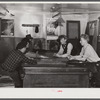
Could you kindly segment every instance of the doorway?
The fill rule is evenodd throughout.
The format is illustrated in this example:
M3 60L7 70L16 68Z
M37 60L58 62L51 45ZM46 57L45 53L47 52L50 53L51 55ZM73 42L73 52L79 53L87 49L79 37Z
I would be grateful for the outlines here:
M75 50L75 54L78 54L79 54L81 50L80 39L80 21L66 21L66 24L67 28L66 26L67 30L66 34L68 38L68 39L73 45L74 46L76 51ZM78 53L76 53L76 52L77 52Z
M70 39L77 39L75 38L79 39L80 37L80 21L67 21L67 37Z

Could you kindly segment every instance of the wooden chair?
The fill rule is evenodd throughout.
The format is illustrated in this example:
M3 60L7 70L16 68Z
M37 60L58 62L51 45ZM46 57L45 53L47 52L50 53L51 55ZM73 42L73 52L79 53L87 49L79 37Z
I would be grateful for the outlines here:
M13 79L9 76L0 76L0 88L14 88L15 87L14 84Z

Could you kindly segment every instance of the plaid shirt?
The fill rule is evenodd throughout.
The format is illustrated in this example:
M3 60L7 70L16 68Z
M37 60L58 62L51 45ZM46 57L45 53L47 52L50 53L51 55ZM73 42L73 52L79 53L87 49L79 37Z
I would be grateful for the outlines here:
M34 60L28 59L21 51L17 50L13 50L5 61L2 65L2 69L3 69L10 72L13 71L14 71L19 67L21 66L18 66L22 63L25 63L36 64L36 61Z

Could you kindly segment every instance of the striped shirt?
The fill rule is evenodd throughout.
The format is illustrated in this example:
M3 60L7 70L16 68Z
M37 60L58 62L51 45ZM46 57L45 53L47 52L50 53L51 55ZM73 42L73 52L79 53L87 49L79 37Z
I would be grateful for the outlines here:
M9 55L5 61L2 65L2 69L6 70L7 71L11 71L9 72L14 71L18 68L18 66L19 68L21 63L27 63L34 64L38 63L34 60L28 59L21 51L17 50L13 50Z

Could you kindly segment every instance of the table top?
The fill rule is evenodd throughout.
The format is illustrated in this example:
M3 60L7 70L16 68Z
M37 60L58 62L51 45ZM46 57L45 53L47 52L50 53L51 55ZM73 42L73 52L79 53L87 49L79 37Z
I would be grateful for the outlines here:
M94 71L94 65L96 63L92 63L80 61L75 60L69 61L68 58L62 58L54 57L53 54L49 53L49 54L42 55L43 58L34 58L37 60L37 64L29 64L25 63L21 66L25 67L23 68L30 71L38 71L36 70L40 71L39 70L41 71L42 69L43 73L45 69L46 72L51 71L49 72L56 70L54 71L61 72L68 71L66 72L70 71L74 71L72 72L76 71L80 71L78 72L84 71L88 71L86 70L90 71ZM93 66L91 66L92 64Z
M60 66L64 67L68 67L68 66L72 67L76 66L80 66L93 65L97 63L84 62L82 61L73 60L71 61L67 59L69 58L63 58L53 57L49 57L47 58L36 58L37 62L37 64L28 64L26 63L22 65L25 67L60 67L58 66L62 67Z
M75 62L72 61L72 63L67 59L69 58L57 58L53 57L51 58L43 58L45 59L41 58L43 59L38 58L37 60L37 64L32 65L34 64L29 64L25 63L21 66L28 67L43 67L41 68L45 67L52 68L50 67L57 68L72 68L77 69L78 68L79 70L81 66L81 69L84 67L80 65L83 65L84 63L85 62L81 62L75 61L77 62L73 61Z
M43 59L37 58L36 61L37 59L37 64L32 65L30 64L23 64L24 67L62 67L60 66L65 67L66 67L66 64L68 60L67 58L43 58L45 59L41 58Z
M57 72L56 73L60 72L59 73L73 72L76 73L76 72L80 73L78 72L82 73L80 72L94 71L94 67L92 67L86 64L93 64L95 63L91 63L79 61L70 61L66 58L59 58L51 57L53 58L50 57L48 58L43 58L45 59L41 58L43 59L37 58L37 64L32 65L34 64L29 64L25 63L22 65L26 71L30 73L30 72L34 73L32 72L36 73L34 72L38 73L36 72L40 73L41 72L45 73L43 72L48 73L49 71L49 73L53 72L53 73Z
M86 70L88 69L83 67L71 65L67 66L68 59L64 58L66 59L56 58L51 58L53 59L50 58L48 59L39 59L37 60L37 64L34 65L26 64L23 65L25 70L25 73L28 74L34 74L32 73L37 74L84 74L86 71L86 75L88 71Z
M67 74L72 74L70 73L76 74L80 74L78 73L84 74L81 72L86 72L87 75L87 68L76 66L71 65L67 66L68 59L66 58L47 58L49 59L45 58L47 59L37 59L37 64L33 65L29 64L25 64L23 65L25 70L25 73L28 74L34 74L32 73L37 74L66 74L67 71Z

